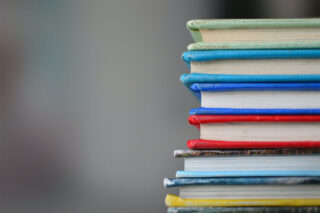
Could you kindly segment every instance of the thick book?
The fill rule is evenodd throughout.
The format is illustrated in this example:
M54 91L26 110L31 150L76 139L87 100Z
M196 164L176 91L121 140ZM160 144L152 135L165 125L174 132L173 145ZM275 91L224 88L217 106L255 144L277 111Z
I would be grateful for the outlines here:
M314 82L300 83L196 83L191 86L192 91L201 98L201 107L210 108L223 108L254 109L320 109L320 83Z
M183 53L182 58L190 68L191 73L206 74L212 74L217 75L216 78L226 78L230 75L236 75L238 79L248 76L252 78L258 78L254 75L264 78L265 75L269 76L270 75L283 75L288 77L287 81L295 75L319 75L320 73L319 69L320 61L319 57L320 49L286 49L282 50L219 50L197 51L190 51Z
M271 142L276 143L280 142L284 144L289 143L297 143L301 145L302 141L304 144L312 142L312 147L320 141L320 115L191 115L188 120L190 124L200 128L200 139L221 142L226 141L239 143L244 142L268 144ZM191 147L193 142L189 142ZM258 145L257 148L263 148Z
M278 206L280 207L169 207L167 211L169 213L299 213L315 213L320 211L320 207L315 206L313 207L304 206L302 207L282 207Z
M182 158L184 159L184 171L177 171L176 177L181 178L191 178L214 177L285 177L294 176L298 177L309 176L320 176L320 148L316 149L272 149L220 150L205 150L201 151L187 150L179 150L175 151L175 157Z
M217 207L248 206L320 206L320 199L185 199L168 193L165 200L165 204L169 207Z
M310 184L308 185L316 184L320 184L320 177L228 177L224 178L164 178L164 186L167 188L175 187L198 186L223 185L297 185Z
M315 47L319 46L320 39L320 19L316 18L309 18L307 19L229 19L195 20L191 20L187 22L187 28L196 42L203 42L191 46L190 49L203 49L203 45L207 49L229 49L227 48L236 49L246 48L251 49L258 49L265 48L269 49L274 48L278 49L283 48Z

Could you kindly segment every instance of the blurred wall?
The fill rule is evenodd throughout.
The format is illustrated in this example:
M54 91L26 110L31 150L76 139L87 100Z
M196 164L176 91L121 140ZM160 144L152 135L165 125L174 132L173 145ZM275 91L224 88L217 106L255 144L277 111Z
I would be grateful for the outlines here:
M167 0L159 1L137 0L133 1L113 0L71 0L65 1L34 0L30 1L7 1L6 7L13 8L9 14L14 17L12 24L20 30L15 31L23 49L21 66L17 75L22 81L17 103L21 116L13 119L17 123L25 123L18 132L24 138L27 131L28 141L46 141L43 149L52 151L43 156L39 143L27 143L31 150L40 150L27 155L30 162L49 162L39 165L48 168L42 172L50 175L51 179L41 173L37 176L33 172L29 175L35 185L41 182L36 177L51 180L42 184L53 185L57 192L49 200L58 197L63 205L59 212L64 212L67 207L76 212L165 212L164 198L166 193L178 193L175 189L163 189L163 177L174 177L175 171L183 169L183 162L173 158L173 150L184 149L186 140L198 137L198 131L187 123L188 112L190 108L198 106L198 102L179 81L179 75L188 72L187 66L180 59L181 54L192 40L185 26L187 20L192 19L207 18L306 17L319 15L319 2L314 0L246 1L229 0L197 1ZM35 198L36 203L44 203L43 208L54 211L53 206ZM21 177L28 174L22 172ZM14 152L14 146L10 152Z

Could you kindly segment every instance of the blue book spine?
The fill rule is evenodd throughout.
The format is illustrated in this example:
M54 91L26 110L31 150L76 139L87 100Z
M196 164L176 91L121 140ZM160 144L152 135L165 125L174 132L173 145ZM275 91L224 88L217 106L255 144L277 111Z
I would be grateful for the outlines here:
M199 100L201 95L197 92L193 92L190 88L191 85L195 83L243 83L250 82L254 83L277 82L320 82L320 75L231 75L209 74L205 74L194 73L190 74L184 74L179 77L181 81Z
M320 90L320 83L316 82L308 82L306 83L197 83L193 84L190 88L195 92L199 92L203 91L208 92L215 92L236 91L267 91L271 90L290 91L303 91L308 90L306 91Z
M208 61L212 60L233 59L269 59L300 58L320 58L320 49L293 49L289 50L284 49L280 50L275 49L273 50L216 50L194 51L187 51L182 54L182 59L189 65L191 61Z

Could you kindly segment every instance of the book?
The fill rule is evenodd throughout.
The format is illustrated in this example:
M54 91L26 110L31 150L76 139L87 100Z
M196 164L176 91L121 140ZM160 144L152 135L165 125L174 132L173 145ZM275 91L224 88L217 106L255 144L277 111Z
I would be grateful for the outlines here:
M175 150L174 153L174 157L177 158L194 158L199 157L203 158L208 157L217 157L240 156L270 156L279 155L283 156L302 155L315 155L320 154L320 148L280 148L276 149L224 149L218 150L220 149L210 150Z
M265 108L257 109L241 108L243 109L233 108L211 108L200 107L192 109L189 112L190 115L315 115L320 114L320 110L319 108L309 109L270 109Z
M320 199L320 184L314 184L292 185L286 184L288 185L207 185L203 185L183 186L179 187L179 197L186 199L313 199L317 198Z
M299 42L252 42L230 43L222 43L214 42L216 43L204 42L199 42L193 43L188 45L187 48L189 51L208 50L217 50L224 49L231 50L235 49L239 50L244 49L309 49L320 48L320 42L318 41L301 41Z
M199 156L199 151L191 151L187 154L178 155L179 157L183 156L184 162L184 171L177 171L176 177L233 177L237 176L241 177L250 176L257 176L261 177L266 176L318 176L320 173L320 160L319 149L315 149L312 151L287 151L287 152L280 150L273 151L273 150L249 150L241 150L232 152L228 150L217 150L207 151L207 153Z
M303 74L297 75L243 75L241 74L237 75L215 74L206 74L193 73L189 74L183 74L180 76L180 80L191 92L190 86L196 83L245 83L249 82L256 83L262 82L260 83L273 82L316 82L320 81L320 75L307 75Z
M310 184L320 184L320 177L228 177L224 178L164 178L164 186L167 188L175 187L190 186L197 186L220 185L287 185Z
M262 141L264 142L258 141L232 141L210 140L198 139L194 139L192 140L188 140L187 143L188 148L195 150L212 149L259 149L288 148L319 148L320 146L320 141Z
M238 49L243 47L250 48L259 48L257 49L266 48L270 49L273 48L289 48L310 47L308 46L314 47L319 45L320 27L320 19L316 18L309 18L307 19L235 19L203 20L191 20L187 22L187 28L196 42L204 42L204 44L209 45L210 43L210 48L215 48L224 49L233 48ZM197 46L196 44L192 46Z
M193 115L188 118L190 124L197 126L200 130L200 139L219 141L235 141L242 142L240 141L261 142L304 142L309 141L315 142L320 141L320 115Z
M210 108L229 108L270 109L303 109L307 108L312 109L316 109L320 108L320 83L316 82L310 82L306 83L197 83L192 85L191 88L201 99L201 107Z
M237 75L313 75L320 74L318 69L320 62L319 55L320 49L286 49L282 50L219 50L197 51L188 51L182 54L182 58L190 68L191 73L212 74Z
M320 207L315 206L313 207L304 206L298 207L285 207L281 206L275 207L269 206L271 207L169 207L167 212L170 213L299 213L315 213L320 211Z
M169 207L220 207L227 206L225 207L239 206L237 207L244 206L320 206L320 199L185 199L168 193L165 200L165 204Z

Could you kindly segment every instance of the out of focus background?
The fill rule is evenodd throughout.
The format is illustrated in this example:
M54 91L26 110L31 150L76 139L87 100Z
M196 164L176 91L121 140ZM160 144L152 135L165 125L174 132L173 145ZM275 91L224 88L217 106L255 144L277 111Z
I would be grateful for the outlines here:
M179 81L179 76L189 71L179 56L193 40L184 26L189 19L212 18L279 18L316 17L320 15L320 2L316 0L202 0L198 1L164 0L153 1L147 0L88 0L2 0L0 4L0 94L0 192L1 212L165 212L164 198L166 193L176 193L177 191L163 188L163 178L174 177L176 169L183 169L183 162L173 158L173 150L186 148L185 144L186 140L198 137L198 131L187 124L188 110L198 105L196 100Z

